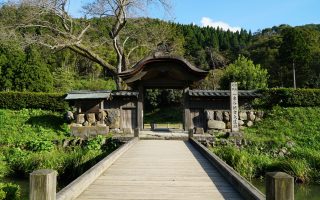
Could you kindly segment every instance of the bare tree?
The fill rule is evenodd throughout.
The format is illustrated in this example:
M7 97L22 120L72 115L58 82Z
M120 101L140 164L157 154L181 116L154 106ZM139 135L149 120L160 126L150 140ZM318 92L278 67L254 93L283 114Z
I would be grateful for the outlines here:
M210 66L212 69L216 69L221 68L226 66L228 62L226 58L221 53L215 49L210 47L207 47L206 50L206 52L209 57L210 62Z
M9 0L6 5L15 7L23 13L18 20L14 24L14 28L18 29L31 30L38 29L43 32L40 34L34 34L34 30L29 32L33 34L25 34L24 37L28 43L37 43L56 51L65 49L69 49L85 57L107 69L115 79L118 89L121 89L121 81L117 74L128 68L128 59L133 51L139 47L139 45L129 50L125 51L125 46L130 37L128 36L122 42L120 36L127 22L128 18L139 13L144 13L150 4L159 4L168 10L170 6L167 0L96 0L88 4L83 7L85 12L86 16L102 18L105 17L112 17L112 24L103 24L112 28L108 36L94 41L89 37L86 37L89 31L95 31L89 20L77 19L72 18L68 10L69 0ZM106 61L105 56L101 55L96 51L96 47L101 45L110 46L110 41L117 56L116 64L111 64Z

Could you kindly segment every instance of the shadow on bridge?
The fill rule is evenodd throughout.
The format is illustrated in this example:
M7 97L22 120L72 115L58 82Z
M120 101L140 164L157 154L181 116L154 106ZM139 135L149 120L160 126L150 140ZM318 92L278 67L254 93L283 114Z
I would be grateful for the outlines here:
M228 183L226 179L219 173L218 169L214 166L198 151L193 146L190 142L186 141L184 143L193 155L194 157L201 166L204 171L206 172L207 176L211 179L212 183L215 187L211 188L214 190L218 190L221 195L222 195L224 199L228 199L237 200L243 199L240 195L233 187L230 183Z

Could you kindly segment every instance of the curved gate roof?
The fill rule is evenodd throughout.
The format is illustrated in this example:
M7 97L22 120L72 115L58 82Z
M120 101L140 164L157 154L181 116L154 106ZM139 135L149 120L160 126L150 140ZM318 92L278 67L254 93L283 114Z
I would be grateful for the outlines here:
M170 88L183 88L187 87L194 82L202 79L206 76L208 72L203 70L199 69L191 64L183 58L174 56L151 56L153 57L148 57L138 62L134 67L119 74L123 81L125 81L129 86L134 87L140 84L144 85L145 87Z

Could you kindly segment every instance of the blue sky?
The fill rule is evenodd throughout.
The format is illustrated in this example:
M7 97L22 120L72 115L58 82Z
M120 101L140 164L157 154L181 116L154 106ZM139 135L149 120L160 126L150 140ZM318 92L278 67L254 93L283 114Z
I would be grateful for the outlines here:
M320 24L320 0L172 0L172 14L168 16L160 9L156 9L154 8L148 13L149 17L155 17L185 24L194 23L201 26L204 25L218 26L235 30L239 29L240 27L254 32L260 29L275 26L273 25L287 24L294 26L312 23ZM70 7L70 12L75 16L79 16L79 12L82 4L90 0L71 0Z

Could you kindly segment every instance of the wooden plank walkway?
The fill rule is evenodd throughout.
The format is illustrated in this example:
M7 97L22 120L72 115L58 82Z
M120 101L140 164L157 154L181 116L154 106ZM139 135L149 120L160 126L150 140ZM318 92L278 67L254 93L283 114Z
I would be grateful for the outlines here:
M214 200L226 199L233 200L238 200L242 199L238 193L233 188L205 158L188 142L169 140L141 140L124 154L76 199L78 200L101 199L111 199L115 200L126 199L137 199L162 200L166 199L195 200L209 199Z

